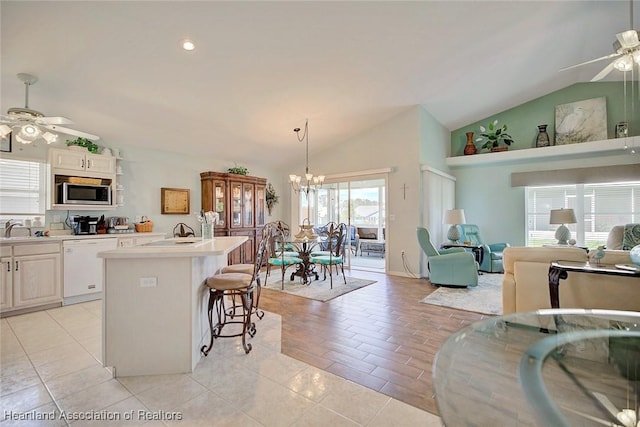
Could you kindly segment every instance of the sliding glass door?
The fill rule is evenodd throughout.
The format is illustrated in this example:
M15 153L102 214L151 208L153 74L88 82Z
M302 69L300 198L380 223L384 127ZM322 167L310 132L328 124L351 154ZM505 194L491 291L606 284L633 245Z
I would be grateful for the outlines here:
M361 268L371 270L385 271L385 244L386 232L385 228L386 184L386 176L371 176L361 177L356 176L348 178L329 180L315 193L310 193L308 202L306 195L300 194L300 218L308 218L312 224L319 226L332 222L345 223L353 233L348 233L347 250L345 254L345 266ZM354 238L357 230L361 233L366 241L365 247L370 250L363 252Z

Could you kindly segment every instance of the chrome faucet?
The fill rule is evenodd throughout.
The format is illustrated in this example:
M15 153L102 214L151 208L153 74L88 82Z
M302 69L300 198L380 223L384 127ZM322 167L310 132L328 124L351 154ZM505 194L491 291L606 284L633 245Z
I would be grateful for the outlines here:
M10 219L5 224L5 231L4 236L7 238L11 237L11 231L12 231L14 227L18 227L22 228L24 224L14 221L16 220ZM29 236L31 236L31 228L27 227Z

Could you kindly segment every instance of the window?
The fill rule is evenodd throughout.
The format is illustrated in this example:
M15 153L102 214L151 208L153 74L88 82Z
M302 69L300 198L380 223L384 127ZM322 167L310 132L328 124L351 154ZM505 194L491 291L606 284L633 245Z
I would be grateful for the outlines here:
M558 226L549 224L549 214L551 209L568 208L574 209L576 216L577 224L567 224L578 245L592 248L605 244L610 229L615 225L621 225L640 221L640 182L587 184L535 187L526 187L527 230L526 241L527 246L539 246L545 244L553 244L557 242L554 235Z
M41 216L45 215L46 191L46 163L31 161L7 159L0 159L0 217L5 220L10 218L19 219L30 218L37 215Z

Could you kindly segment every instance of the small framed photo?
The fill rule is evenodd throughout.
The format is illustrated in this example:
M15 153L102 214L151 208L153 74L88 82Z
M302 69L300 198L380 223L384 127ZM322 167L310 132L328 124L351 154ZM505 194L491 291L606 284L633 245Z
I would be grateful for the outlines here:
M616 125L615 132L615 137L618 138L624 138L628 136L628 123L626 122L621 122Z
M190 214L190 189L166 188L161 188L161 214Z
M11 152L12 150L12 132L11 132L6 136L0 139L0 152Z

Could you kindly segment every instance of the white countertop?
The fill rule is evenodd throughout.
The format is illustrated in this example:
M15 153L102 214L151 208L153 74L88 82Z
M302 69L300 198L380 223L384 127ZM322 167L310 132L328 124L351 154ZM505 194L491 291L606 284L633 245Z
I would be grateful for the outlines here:
M136 232L130 233L123 233L84 235L78 235L68 234L40 237L29 236L9 237L11 238L0 237L0 244L27 243L38 243L55 242L67 240L95 239L112 238L143 237L152 237L165 238L168 233L152 232L144 232L140 233Z
M97 256L108 259L158 258L169 257L197 257L223 255L227 254L234 249L238 247L248 239L246 236L218 236L210 240L199 240L191 244L182 245L178 244L170 246L162 246L142 245L129 247L125 247L107 251L99 252Z

